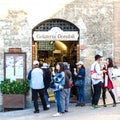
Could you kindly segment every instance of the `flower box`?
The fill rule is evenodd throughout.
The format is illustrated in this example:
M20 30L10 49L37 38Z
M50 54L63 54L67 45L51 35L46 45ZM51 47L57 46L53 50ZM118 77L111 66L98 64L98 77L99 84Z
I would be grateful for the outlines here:
M15 108L20 108L24 109L25 107L25 95L23 94L3 94L3 106L4 110L6 108L12 108L17 109Z
M14 81L11 82L9 79L5 79L5 80L1 82L0 87L1 91L3 95L3 106L4 110L6 108L12 108L14 109L19 108L23 108L24 110L25 106L25 99L27 92L28 94L29 88L29 84L28 80L23 79Z

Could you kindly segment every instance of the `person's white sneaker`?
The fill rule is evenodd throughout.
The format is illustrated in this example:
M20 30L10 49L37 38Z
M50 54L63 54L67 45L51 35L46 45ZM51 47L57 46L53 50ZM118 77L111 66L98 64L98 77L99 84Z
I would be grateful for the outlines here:
M61 113L57 113L52 116L57 117L59 117L63 115Z
M48 101L50 101L50 98L48 98Z
M49 105L48 103L47 108L50 108L50 104Z

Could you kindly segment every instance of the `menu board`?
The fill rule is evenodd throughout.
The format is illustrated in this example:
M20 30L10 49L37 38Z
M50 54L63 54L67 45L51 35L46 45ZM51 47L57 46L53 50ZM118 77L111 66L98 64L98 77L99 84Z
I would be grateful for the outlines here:
M26 54L24 53L12 53L14 54L10 53L5 53L4 60L4 69L5 67L4 77L11 80L11 81L14 80L21 79L25 79L26 67Z

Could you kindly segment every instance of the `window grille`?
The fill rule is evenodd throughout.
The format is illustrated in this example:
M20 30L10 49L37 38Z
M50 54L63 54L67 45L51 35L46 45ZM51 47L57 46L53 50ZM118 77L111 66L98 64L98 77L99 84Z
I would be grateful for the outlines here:
M59 27L61 30L66 31L79 31L79 29L73 24L65 20L59 19L52 19L44 21L36 26L33 30L34 31L47 31L54 27Z

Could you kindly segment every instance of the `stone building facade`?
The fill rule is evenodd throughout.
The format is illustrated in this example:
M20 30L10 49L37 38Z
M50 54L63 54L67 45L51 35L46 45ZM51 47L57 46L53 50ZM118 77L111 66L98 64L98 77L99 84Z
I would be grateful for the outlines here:
M104 58L108 57L112 57L117 65L119 66L120 64L120 59L119 54L120 56L120 39L119 41L120 35L119 36L120 26L120 18L118 12L119 14L120 8L120 1L108 0L74 0L74 1L68 4L56 13L47 19L52 19L57 18L66 20L74 24L78 27L80 31L80 35L79 42L80 46L85 46L85 49L81 49L80 52L80 59L84 61L87 73L86 76L86 101L90 103L90 78L89 74L90 66L94 60L95 53L96 54L101 54ZM28 15L26 11L22 10L8 10L8 13L4 19L0 19L0 72L0 80L4 80L4 52L8 52L10 47L11 48L21 48L22 52L26 52L27 58L26 62L27 66L26 65L27 73L31 69L32 65L32 29L28 23L27 19ZM31 97L30 93L27 97L27 101L30 106L31 103ZM0 98L0 105L2 105L2 95ZM39 21L40 24L43 21Z
M114 37L113 35L114 52L114 61L117 66L120 66L120 56L119 58L120 54L120 17L119 13L120 9L120 1L115 1L114 4L114 15L113 13L114 22L113 27L114 25L113 30Z

